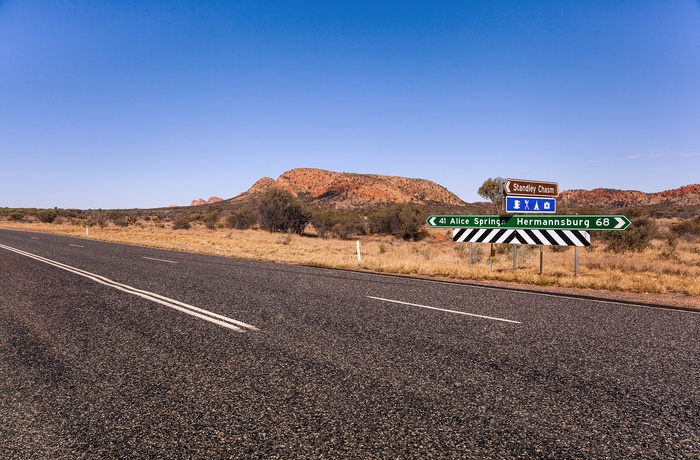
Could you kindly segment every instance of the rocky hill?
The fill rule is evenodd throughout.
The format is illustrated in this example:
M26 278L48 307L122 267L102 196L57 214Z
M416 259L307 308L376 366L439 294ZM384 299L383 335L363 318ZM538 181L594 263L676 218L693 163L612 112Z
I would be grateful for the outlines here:
M276 180L267 177L259 180L247 191L230 201L242 201L252 195L262 192L271 187L281 188L296 196L312 202L317 205L341 208L358 208L387 203L406 203L452 205L460 206L465 204L461 199L440 185L428 180L369 174L341 173L309 168L299 168L285 172Z
M654 193L647 193L636 191L601 188L590 190L569 190L561 193L558 200L559 206L566 207L596 206L604 209L643 206L700 206L700 184L694 184L671 190Z
M276 179L265 177L259 180L247 191L226 202L241 203L271 187L282 188L316 206L340 208L365 208L390 203L405 203L409 202L426 205L451 206L466 206L465 202L445 188L429 180L370 174L342 173L310 168L297 168L286 172ZM559 208L573 208L587 206L595 206L604 210L629 207L662 206L675 207L700 206L700 183L658 193L646 193L638 191L601 188L590 190L569 190L561 192L558 201ZM201 199L193 201L192 205L209 204L221 201L221 198L213 197L206 201ZM473 205L490 206L485 203L473 203Z
M211 197L206 201L201 198L196 199L191 202L190 206L196 206L208 204L211 204L224 201L222 198L216 197Z

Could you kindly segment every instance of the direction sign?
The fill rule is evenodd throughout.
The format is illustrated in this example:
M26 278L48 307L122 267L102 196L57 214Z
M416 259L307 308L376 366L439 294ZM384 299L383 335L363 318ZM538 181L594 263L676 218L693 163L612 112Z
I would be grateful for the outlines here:
M506 196L506 201L505 212L512 213L556 213L556 199L554 198L531 197L513 196Z
M559 196L558 183L554 182L546 182L508 178L504 184L504 191L505 195L536 196L555 197Z
M494 215L430 215L426 222L431 228L457 228L510 229L559 230L621 231L626 229L631 225L631 221L623 215L545 215L541 216L527 215L500 216Z

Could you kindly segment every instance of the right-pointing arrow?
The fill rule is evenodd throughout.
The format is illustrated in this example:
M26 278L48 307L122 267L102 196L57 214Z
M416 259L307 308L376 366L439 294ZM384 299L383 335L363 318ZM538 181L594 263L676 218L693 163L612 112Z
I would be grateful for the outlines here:
M624 226L625 226L626 222L625 220L619 217L615 217L616 221L618 222L614 229L618 229Z

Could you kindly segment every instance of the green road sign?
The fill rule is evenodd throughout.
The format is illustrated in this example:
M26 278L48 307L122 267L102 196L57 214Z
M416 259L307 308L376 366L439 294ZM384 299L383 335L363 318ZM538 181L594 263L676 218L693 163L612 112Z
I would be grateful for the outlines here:
M632 223L627 217L620 215L520 215L499 216L495 215L430 215L426 221L430 228L474 228L493 229L560 230L620 231L629 227Z

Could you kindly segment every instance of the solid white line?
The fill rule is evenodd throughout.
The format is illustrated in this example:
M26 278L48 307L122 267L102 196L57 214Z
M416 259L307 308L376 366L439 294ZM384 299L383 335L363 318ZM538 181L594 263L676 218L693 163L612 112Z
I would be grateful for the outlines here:
M143 256L141 257L144 259L156 261L174 264L176 264L179 262L169 260L154 258Z
M84 277L99 283L146 299L193 316L236 331L242 331L242 328L257 331L256 327L240 321L236 320L163 296L116 282L104 277L27 252L14 248L0 244L1 248L17 253Z
M469 313L464 312L445 309L429 306L411 303L395 300L389 299L370 296L366 296L366 297L377 300L388 302L417 307L435 310L445 312L464 315L486 319L517 324L522 324L521 322L512 320Z

